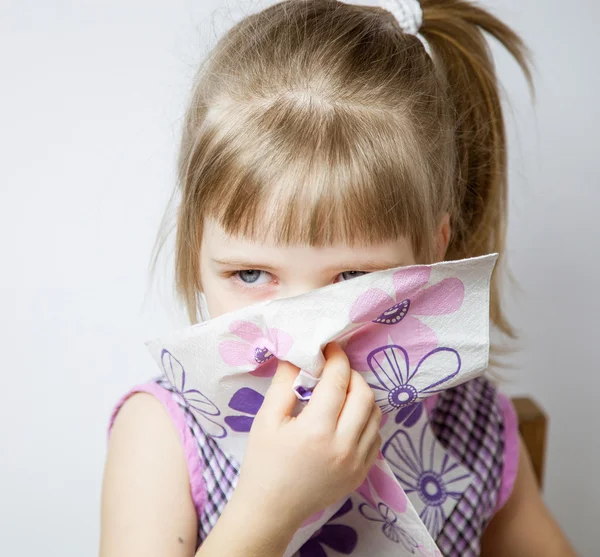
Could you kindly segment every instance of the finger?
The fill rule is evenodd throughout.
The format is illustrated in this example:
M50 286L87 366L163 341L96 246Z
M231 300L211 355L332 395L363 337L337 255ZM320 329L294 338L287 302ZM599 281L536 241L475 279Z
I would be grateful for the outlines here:
M300 370L288 361L279 361L276 372L266 393L261 407L259 413L265 408L265 412L261 415L267 415L280 423L290 416L295 405L298 399L293 389L293 383Z
M338 419L337 426L337 431L339 435L344 441L353 445L357 444L366 425L371 415L374 404L375 396L371 388L357 371L352 370L345 404Z
M381 435L379 433L373 442L373 443L369 450L365 459L365 465L369 470L376 461L381 449L382 439Z
M337 343L329 343L326 347L324 353L326 361L321 378L314 390L309 401L302 414L305 414L305 419L313 419L322 421L335 430L340 412L345 402L351 373L349 362L347 356Z
M381 437L379 433L379 429L381 422L381 411L378 406L374 405L373 404L371 413L358 442L357 447L358 451L362 454L369 455L373 442L378 439L381 440Z

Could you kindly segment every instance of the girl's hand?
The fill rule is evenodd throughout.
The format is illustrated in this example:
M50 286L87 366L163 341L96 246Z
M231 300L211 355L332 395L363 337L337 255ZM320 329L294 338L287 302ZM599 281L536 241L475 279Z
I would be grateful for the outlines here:
M321 380L316 386L308 403L297 417L290 416L298 399L291 388L299 369L288 362L280 363L249 434L247 449L233 498L244 503L269 520L274 520L285 530L293 532L311 515L337 501L356 489L363 481L376 458L382 441L379 431L382 410L374 403L374 394L360 374L351 369L346 355L337 343L329 343L324 352L326 361Z

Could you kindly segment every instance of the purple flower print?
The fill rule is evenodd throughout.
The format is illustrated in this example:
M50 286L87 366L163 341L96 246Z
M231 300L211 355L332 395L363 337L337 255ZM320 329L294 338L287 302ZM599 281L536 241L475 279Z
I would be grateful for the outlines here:
M398 430L383 446L382 452L394 474L402 486L429 532L435 540L447 518L459 499L470 485L471 479L470 473L456 461L436 439L427 421L418 437L418 444L413 443L411 436L403 429Z
M238 367L240 366L249 368L249 372L253 375L261 377L272 377L275 373L277 366L277 358L283 358L289 351L293 343L293 338L283 330L275 328L268 328L264 331L254 323L245 321L235 321L230 324L229 331L242 340L230 340L222 341L219 345L219 352L224 362L232 366Z
M411 427L415 425L419 420L424 410L424 406L422 402L415 402L417 403L410 404L403 407L396 413L395 420L396 424L402 424L406 427Z
M364 518L371 521L382 523L382 530L385 536L391 541L395 543L400 543L409 553L414 554L418 545L415 539L406 531L396 524L398 518L394 511L384 504L380 502L375 509L366 503L359 504L359 511Z
M252 426L254 419L264 400L264 396L251 388L244 387L236 391L228 403L229 407L247 415L231 415L225 417L225 421L232 430L238 432L249 432Z
M164 373L166 377L176 392L188 407L192 411L199 417L203 430L209 435L214 438L224 438L227 434L224 427L212 419L213 416L219 416L220 412L216 405L197 389L186 389L186 373L183 366L167 349L163 349L161 353L161 360Z
M447 278L431 286L427 286L432 268L425 266L417 266L399 270L393 276L395 298L380 289L368 289L360 295L350 310L351 322L364 324L351 336L345 349L353 368L359 371L368 371L367 358L373 347L386 345L390 343L399 344L405 347L412 361L418 361L433 347L438 346L438 340L434 331L420 320L418 316L444 315L456 312L462 305L464 298L464 284L459 278Z
M352 500L349 498L337 512L318 530L303 544L298 553L299 557L327 557L327 553L324 546L328 546L335 551L344 555L350 555L356 547L358 539L357 533L352 527L341 524L330 524L329 522L334 520L350 512L352 508Z
M437 348L424 355L415 368L411 371L408 353L403 347L395 345L388 345L373 350L367 357L368 365L377 380L376 384L368 383L375 390L376 402L385 414L399 409L396 419L397 423L404 422L409 427L417 422L422 413L422 407L414 406L418 399L424 395L429 395L442 390L441 386L459 373L461 366L461 358L456 350L449 348Z

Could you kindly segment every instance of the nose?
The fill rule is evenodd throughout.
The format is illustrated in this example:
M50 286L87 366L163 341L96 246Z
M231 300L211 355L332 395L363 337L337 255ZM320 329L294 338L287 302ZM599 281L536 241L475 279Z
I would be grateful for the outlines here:
M327 284L316 281L309 281L311 282L306 282L289 285L286 285L280 292L278 299L284 298L288 298L297 296L308 293L312 291L323 287L327 285Z

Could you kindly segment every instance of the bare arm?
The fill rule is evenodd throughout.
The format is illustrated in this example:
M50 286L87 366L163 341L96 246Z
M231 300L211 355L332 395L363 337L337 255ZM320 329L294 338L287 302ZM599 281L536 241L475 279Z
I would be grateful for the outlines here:
M188 473L182 446L177 433L161 404L150 395L142 393L134 395L124 403L117 416L112 430L105 467L102 497L100 557L115 557L125 555L132 557L191 557L194 553L196 540L197 520L190 493Z
M116 418L109 443L102 494L100 557L193 557L196 548L197 518L190 492L188 472L180 439L167 414L159 402L150 395L141 393L132 396L122 407ZM267 521L250 505L246 505L239 494L232 498L219 520L197 553L198 557L251 557L255 556L281 557L294 532L273 521Z
M216 524L196 554L201 557L282 557L295 532L308 517L338 501L360 485L377 457L381 444L379 430L381 411L374 401L373 391L357 371L352 370L347 357L337 343L330 343L325 350L326 362L321 380L308 403L299 416L291 416L297 401L292 385L300 369L286 362L280 362L252 427L235 491ZM109 446L102 497L101 557L192 557L195 551L197 522L183 450L176 431L161 404L148 394L138 394L131 397L122 407L115 421Z
M521 438L520 443L519 463L517 475L512 493L505 505L490 522L484 534L482 542L482 557L537 557L542 555L546 557L575 557L577 556L543 502L538 488L529 456Z

